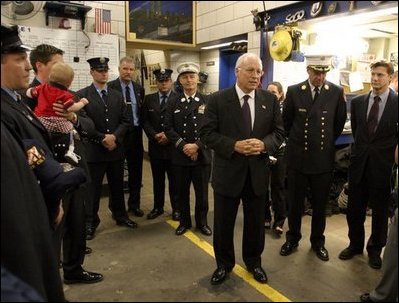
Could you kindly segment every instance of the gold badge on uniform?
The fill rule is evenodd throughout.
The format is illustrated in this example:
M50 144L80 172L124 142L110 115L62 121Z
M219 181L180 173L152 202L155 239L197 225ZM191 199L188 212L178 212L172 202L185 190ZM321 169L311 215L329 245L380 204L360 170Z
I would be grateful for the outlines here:
M306 85L302 85L301 88L302 90L306 90Z
M200 100L198 99L200 98L196 97L193 99L198 102Z
M327 84L324 85L325 90L329 90L329 85Z
M204 114L205 109L205 105L203 104L199 106L198 109L198 113L200 114Z

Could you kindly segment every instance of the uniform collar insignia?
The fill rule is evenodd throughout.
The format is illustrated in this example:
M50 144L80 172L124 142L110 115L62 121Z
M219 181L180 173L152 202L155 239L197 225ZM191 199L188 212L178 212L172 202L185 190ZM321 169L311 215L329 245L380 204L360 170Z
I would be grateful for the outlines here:
M306 85L302 85L301 88L302 90L306 90Z
M329 85L327 84L325 84L324 87L325 90L329 90Z

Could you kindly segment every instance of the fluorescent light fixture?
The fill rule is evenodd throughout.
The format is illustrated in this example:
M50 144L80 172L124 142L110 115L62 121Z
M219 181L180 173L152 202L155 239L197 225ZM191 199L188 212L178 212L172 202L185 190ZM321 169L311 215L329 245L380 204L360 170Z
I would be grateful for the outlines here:
M219 48L230 45L232 43L246 43L249 41L245 40L239 40L232 42L228 42L214 45L203 47L201 47L202 50L206 50Z

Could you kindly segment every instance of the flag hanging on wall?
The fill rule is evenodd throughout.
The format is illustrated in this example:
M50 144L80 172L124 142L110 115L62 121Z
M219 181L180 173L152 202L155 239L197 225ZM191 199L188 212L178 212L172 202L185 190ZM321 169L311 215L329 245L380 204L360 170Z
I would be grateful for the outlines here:
M110 34L111 32L111 11L109 10L95 8L95 31L96 33L105 34Z

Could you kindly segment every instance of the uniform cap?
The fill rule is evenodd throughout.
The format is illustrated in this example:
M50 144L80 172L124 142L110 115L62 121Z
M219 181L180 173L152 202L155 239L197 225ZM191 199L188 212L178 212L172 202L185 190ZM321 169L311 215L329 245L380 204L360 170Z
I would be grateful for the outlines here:
M9 25L1 24L1 52L2 54L24 52L32 50L32 48L28 46L23 44L19 36L18 27L17 25L12 25L14 26Z
M89 59L86 61L90 64L90 68L99 71L108 71L109 69L108 65L109 59L110 58L102 57L97 57Z
M306 60L306 64L308 68L309 67L317 71L322 72L326 72L330 71L332 64L332 55L307 55L305 56Z
M167 80L171 78L171 74L173 73L173 70L169 69L157 69L153 71L154 76L155 76L157 81L162 81Z
M185 73L194 73L198 74L200 69L198 64L197 64L193 62L188 62L180 64L177 68L177 73L178 71L179 75Z

